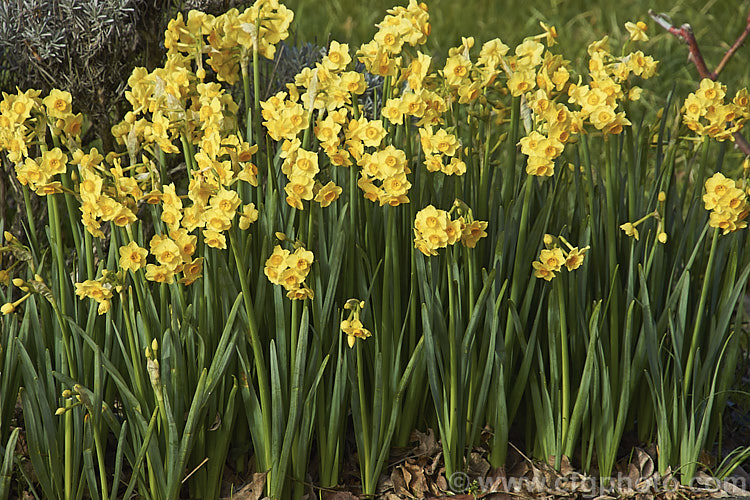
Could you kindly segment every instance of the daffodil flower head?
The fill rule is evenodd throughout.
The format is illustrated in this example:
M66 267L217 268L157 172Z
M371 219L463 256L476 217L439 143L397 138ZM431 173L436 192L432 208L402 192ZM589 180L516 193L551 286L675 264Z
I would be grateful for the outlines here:
M353 348L357 339L361 339L363 340L371 336L371 332L367 329L364 326L360 319L360 313L365 305L364 301L352 298L345 303L344 308L350 311L347 319L341 321L340 327L343 333L347 335L347 341L350 348Z
M710 226L722 229L724 235L747 226L746 218L750 209L746 198L747 194L742 183L737 183L733 180L727 178L722 174L717 172L705 182L705 188L706 192L703 196L704 205L706 209L711 211L709 222Z
M629 41L648 41L648 37L646 34L648 27L644 22L640 21L635 23L631 22L625 22L625 27L629 34Z
M634 237L636 241L637 240L639 239L639 233L635 226L635 224L629 222L623 223L625 224L620 225L620 229L622 229L628 237L629 236Z

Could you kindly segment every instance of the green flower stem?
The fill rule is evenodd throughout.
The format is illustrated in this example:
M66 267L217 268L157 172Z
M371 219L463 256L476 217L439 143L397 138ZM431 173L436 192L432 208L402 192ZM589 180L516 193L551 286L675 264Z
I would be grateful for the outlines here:
M144 311L147 310L143 299L143 284L146 282L144 270L140 269L135 273L133 275L134 288L136 292L136 298L138 302L140 311ZM129 239L126 241L136 241L133 235L132 229L130 225L125 226L125 230ZM148 342L151 342L152 336L147 326L144 333L146 333ZM202 246L202 240L198 242ZM125 238L122 238L124 243Z
M78 229L75 225L75 221L79 220L80 216L73 204L74 202L74 197L68 193L64 193L64 197L69 220L72 233L76 250L82 249L80 234ZM70 175L66 173L61 175L62 183L66 189L72 191L72 187Z
M373 464L369 462L371 457L370 446L371 445L370 436L371 424L368 416L369 412L365 398L365 388L364 363L362 353L364 347L362 342L356 341L355 345L357 360L357 377L360 412L362 420L362 440L364 449L360 459L362 464L362 488L366 492L375 490L370 483Z
M109 500L109 490L107 476L107 472L105 466L105 457L104 448L103 448L100 434L101 426L101 418L94 419L92 415L90 421L91 421L94 439L101 486L102 490L102 500Z
M163 189L163 184L166 179L167 181L166 159L166 155L163 150L163 149L157 146L157 152L159 164L160 179L158 184L160 189Z
M290 352L290 368L289 372L290 380L295 372L297 357L296 355L299 335L299 308L300 300L291 300L291 320L290 324L291 334L290 343L291 347Z
M276 175L273 168L273 155L270 153L273 151L271 138L267 135L265 136L266 148L266 167L268 179L268 185L267 187L275 191L279 191L279 188ZM259 200L261 196L260 193L258 193Z
M392 268L392 304L393 308L390 315L392 322L391 330L394 336L391 341L397 343L402 326L402 319L401 308L402 304L401 297L401 262L399 249L398 247L399 239L396 232L395 221L398 215L395 207L391 207L387 210L388 224L388 230L386 243L390 248Z
M29 226L29 231L30 241L35 254L39 249L39 247L36 235L36 227L35 220L33 212L31 205L30 192L28 185L23 185L22 188L27 219Z
M626 144L625 148L627 152L628 164L628 176L627 180L628 200L628 220L634 220L637 216L636 190L640 182L640 173L638 169L637 161L635 155L635 147L632 129L631 127L626 127L625 132Z
M585 171L588 184L588 194L589 214L595 214L594 205L595 187L593 177L593 171L590 158L590 150L589 150L587 137L584 133L580 138L580 148L581 158Z
M617 274L618 265L617 258L617 242L620 231L617 221L619 184L617 171L615 163L616 154L611 149L617 145L612 139L610 143L606 143L604 149L607 168L607 176L605 186L607 205L607 229L604 234L608 234L607 245L609 272L609 282L619 282ZM619 382L620 337L616 334L621 327L619 318L620 296L620 288L616 284L612 288L613 295L609 301L610 341L610 367L613 386L617 386Z
M510 299L514 304L518 304L522 286L527 280L521 278L522 271L521 267L526 260L521 257L524 251L525 241L528 227L529 211L529 206L531 202L532 189L534 180L532 176L527 175L525 182L522 211L519 225L519 229L514 258L511 290ZM507 315L505 331L505 342L506 346L510 346L513 340L514 324L510 312ZM508 370L505 375L509 377L512 370ZM509 415L509 419L512 419L513 415ZM505 381L510 384L510 379Z
M357 233L357 173L354 165L349 165L349 224L348 241L349 245L347 262L348 264L349 276L356 276L356 255ZM354 296L356 287L353 279L351 280L346 280L348 289L346 291L349 296Z
M262 136L261 128L260 97L260 64L257 46L254 46L253 51L253 82L254 112L256 117L255 126L256 142L260 143L260 140ZM267 155L271 154L269 149Z
M392 96L392 86L393 82L392 80L392 76L387 76L384 80L384 86L383 97L381 105L381 118L382 116L382 108Z
M61 311L63 316L67 316L66 285L66 276L63 252L62 235L60 229L60 221L56 198L56 194L48 195L48 209L50 224L50 231L52 239L51 243L54 249L55 256L57 267L59 289L58 290Z
M508 153L507 165L504 170L505 174L503 177L502 194L503 205L507 207L515 192L515 175L517 151L517 143L519 139L520 113L520 97L514 97L512 102L510 122L511 126L510 135L508 138Z
M391 328L390 317L393 313L390 307L393 290L391 286L393 278L392 273L393 268L392 263L393 256L392 253L393 249L389 242L389 236L392 231L393 220L390 213L386 212L386 229L384 245L385 249L385 254L383 260L383 274L380 309L381 323L380 331L378 336L379 348L383 354L383 357L386 361L392 359L391 352L392 337L387 335L392 333Z
M189 179L192 175L192 171L195 169L193 164L194 158L191 154L189 142L187 136L184 131L180 136L181 143L182 145L184 158L185 160L188 177ZM166 179L163 179L162 182L163 183Z
M478 204L476 207L477 213L477 218L483 220L487 218L489 214L489 206L488 196L490 196L488 185L490 177L490 149L491 141L490 141L492 130L491 123L491 119L487 119L482 124L482 128L484 132L485 139L484 150L480 158L480 166Z
M128 344L130 352L132 367L136 375L135 378L136 389L138 393L138 399L142 402L146 401L146 393L143 382L144 382L143 364L141 360L141 356L135 341L135 334L130 319L130 312L129 303L125 298L125 294L123 290L120 294L123 311L122 316L124 320L128 336Z
M254 144L253 140L252 125L252 110L250 104L250 83L248 65L248 59L243 55L240 59L240 64L243 83L243 92L246 110L245 139L249 144Z
M377 90L373 91L373 105L372 109L373 117L377 117L378 116L377 112L378 104L378 100L377 95L378 97ZM367 110L363 110L364 113ZM384 82L383 87L385 84Z
M76 249L81 249L80 235L74 226L73 228L74 222L79 218L73 205L73 199L69 194L65 194L64 197L70 223ZM72 192L71 180L69 174L66 172L60 176L63 187ZM52 137L54 146L60 148L60 141L59 136L53 134Z
M458 421L459 410L458 405L460 377L458 367L458 357L461 351L457 348L455 319L453 316L456 306L452 266L453 256L451 250L446 254L452 256L446 259L448 281L449 303L448 334L450 391L447 421L447 428L448 446L443 446L445 457L446 477L451 477L456 470L454 460L463 451L458 449L458 434L463 423Z
M92 280L95 278L94 260L93 252L92 237L88 230L84 229L84 248L86 255L87 279Z
M260 470L268 470L271 466L272 460L271 453L272 449L271 445L272 441L271 432L272 428L271 417L272 409L269 391L269 384L263 350L259 335L254 308L246 275L238 249L238 243L234 227L230 232L230 244L237 268L246 311L248 319L248 340L252 346L258 383L263 424L265 450L255 450L259 461Z
M466 247L462 247L465 263L468 269L468 284L469 294L468 298L469 312L468 317L472 316L474 310L476 297L475 280L475 253Z
M570 421L570 392L569 369L569 350L565 302L565 295L562 277L555 280L554 286L558 301L560 316L559 320L560 324L560 339L559 343L561 351L561 374L562 378L561 385L561 401L562 405L561 410L561 433L562 443L567 443L569 423ZM555 467L559 469L562 457L558 453L555 459ZM563 450L564 454L568 454L571 450Z
M313 242L314 234L314 220L315 210L317 207L316 203L311 202L309 208L307 230L307 248L308 250L313 248L314 240Z
M407 158L410 161L413 155L412 142L412 136L410 122L410 118L404 116L404 125L403 123L405 152Z
M66 411L64 421L65 432L64 443L65 454L64 465L64 496L65 500L70 500L74 498L73 483L73 463L75 451L73 441L73 424L74 426L73 417L72 401L68 399L65 403Z
M360 117L358 98L357 94L352 94L352 114L354 118L358 120Z
M701 148L701 175L705 178L706 174L709 172L708 167L709 154L710 146L710 136L706 135L703 139L703 142ZM702 182L696 185L702 186Z
M707 300L709 292L709 285L712 277L713 265L719 233L719 228L715 228L714 231L707 265L705 273L694 326L691 338L690 348L687 362L684 373L684 381L683 388L684 394L689 394L690 383L700 334Z

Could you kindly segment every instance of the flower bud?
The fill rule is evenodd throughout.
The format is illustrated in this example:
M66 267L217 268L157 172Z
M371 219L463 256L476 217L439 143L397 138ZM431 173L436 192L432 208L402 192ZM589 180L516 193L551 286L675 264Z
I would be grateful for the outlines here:
M2 313L2 315L7 315L13 313L15 310L15 305L12 303L4 303L0 308L0 313Z

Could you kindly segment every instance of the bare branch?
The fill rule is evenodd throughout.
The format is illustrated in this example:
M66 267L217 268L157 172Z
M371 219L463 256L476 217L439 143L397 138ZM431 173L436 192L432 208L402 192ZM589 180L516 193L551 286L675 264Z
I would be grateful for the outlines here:
M745 40L750 33L750 14L748 14L747 23L745 29L726 53L714 72L709 71L701 52L690 25L686 23L677 28L672 24L670 18L664 14L656 13L649 8L648 14L654 21L664 29L681 40L688 45L689 57L693 62L701 79L706 78L716 81L720 73ZM733 135L735 146L739 149L746 155L750 156L750 144L740 132L735 132Z

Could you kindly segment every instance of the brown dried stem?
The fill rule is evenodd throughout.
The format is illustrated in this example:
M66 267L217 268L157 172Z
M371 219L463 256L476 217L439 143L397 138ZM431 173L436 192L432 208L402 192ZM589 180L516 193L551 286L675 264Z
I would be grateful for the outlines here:
M701 79L706 78L715 81L728 62L745 40L750 34L750 14L748 15L746 27L731 47L727 50L719 64L713 72L709 71L694 35L691 26L687 23L682 25L678 28L671 24L671 23L665 15L656 13L652 10L649 10L649 16L664 29L681 40L688 45L689 57L695 65ZM750 156L750 144L739 131L733 134L735 146L739 149L746 155Z

